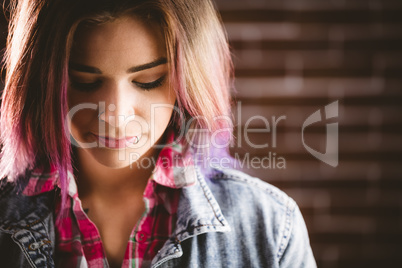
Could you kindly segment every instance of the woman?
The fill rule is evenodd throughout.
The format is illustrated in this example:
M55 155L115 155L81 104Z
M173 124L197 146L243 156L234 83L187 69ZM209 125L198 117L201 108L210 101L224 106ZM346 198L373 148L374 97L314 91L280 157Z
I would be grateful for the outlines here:
M11 23L5 62L7 73L1 111L1 131L2 153L0 165L2 181L0 208L0 260L5 267L180 267L315 267L303 219L294 201L272 186L235 170L219 167L210 167L206 161L211 156L228 157L221 153L227 149L231 134L229 83L232 70L227 41L212 3L207 0L85 0L54 1L38 0L23 0L11 3Z

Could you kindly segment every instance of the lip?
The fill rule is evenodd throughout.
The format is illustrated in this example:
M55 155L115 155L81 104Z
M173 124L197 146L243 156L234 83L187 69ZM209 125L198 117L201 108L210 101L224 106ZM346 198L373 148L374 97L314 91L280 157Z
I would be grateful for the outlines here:
M108 148L115 149L120 149L124 148L129 147L129 145L138 143L138 142L141 137L141 135L135 136L129 136L117 139L112 137L102 136L94 134L93 134L99 142L102 145Z

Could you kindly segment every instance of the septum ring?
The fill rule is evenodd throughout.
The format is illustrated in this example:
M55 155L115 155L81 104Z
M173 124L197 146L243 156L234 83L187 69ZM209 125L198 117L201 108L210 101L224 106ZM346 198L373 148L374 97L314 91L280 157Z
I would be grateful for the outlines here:
M133 143L134 144L138 144L140 140L140 138L143 136L141 135L134 137L136 138Z

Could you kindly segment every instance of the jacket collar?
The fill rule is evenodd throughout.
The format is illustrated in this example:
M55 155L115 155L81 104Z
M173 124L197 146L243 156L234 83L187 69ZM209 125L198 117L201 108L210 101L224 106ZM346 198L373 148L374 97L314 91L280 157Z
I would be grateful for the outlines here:
M183 187L182 190L179 205L177 213L178 217L176 228L174 235L171 239L167 241L162 249L155 257L152 262L151 267L156 267L169 259L181 257L183 253L180 243L185 240L204 233L213 232L227 232L231 230L229 225L222 212L216 200L207 184L203 174L196 166L181 168L180 176L187 177L187 181L191 177L198 182L194 185Z
M0 190L1 193L0 198L0 229L6 230L11 233L22 228L26 228L33 225L47 217L53 212L54 208L55 199L58 193L55 191L47 191L40 195L36 196L29 196L24 194L22 190L18 186L11 182L3 181Z

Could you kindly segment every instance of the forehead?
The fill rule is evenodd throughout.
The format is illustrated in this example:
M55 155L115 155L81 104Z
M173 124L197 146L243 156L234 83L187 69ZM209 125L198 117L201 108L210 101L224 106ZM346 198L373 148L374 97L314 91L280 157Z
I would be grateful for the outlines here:
M135 17L125 16L99 25L89 26L82 26L77 29L74 39L71 55L72 60L80 62L90 63L94 65L102 65L106 63L121 62L130 61L130 66L134 63L146 63L155 59L166 56L166 52L164 38L159 26L155 23L150 21L145 22Z

